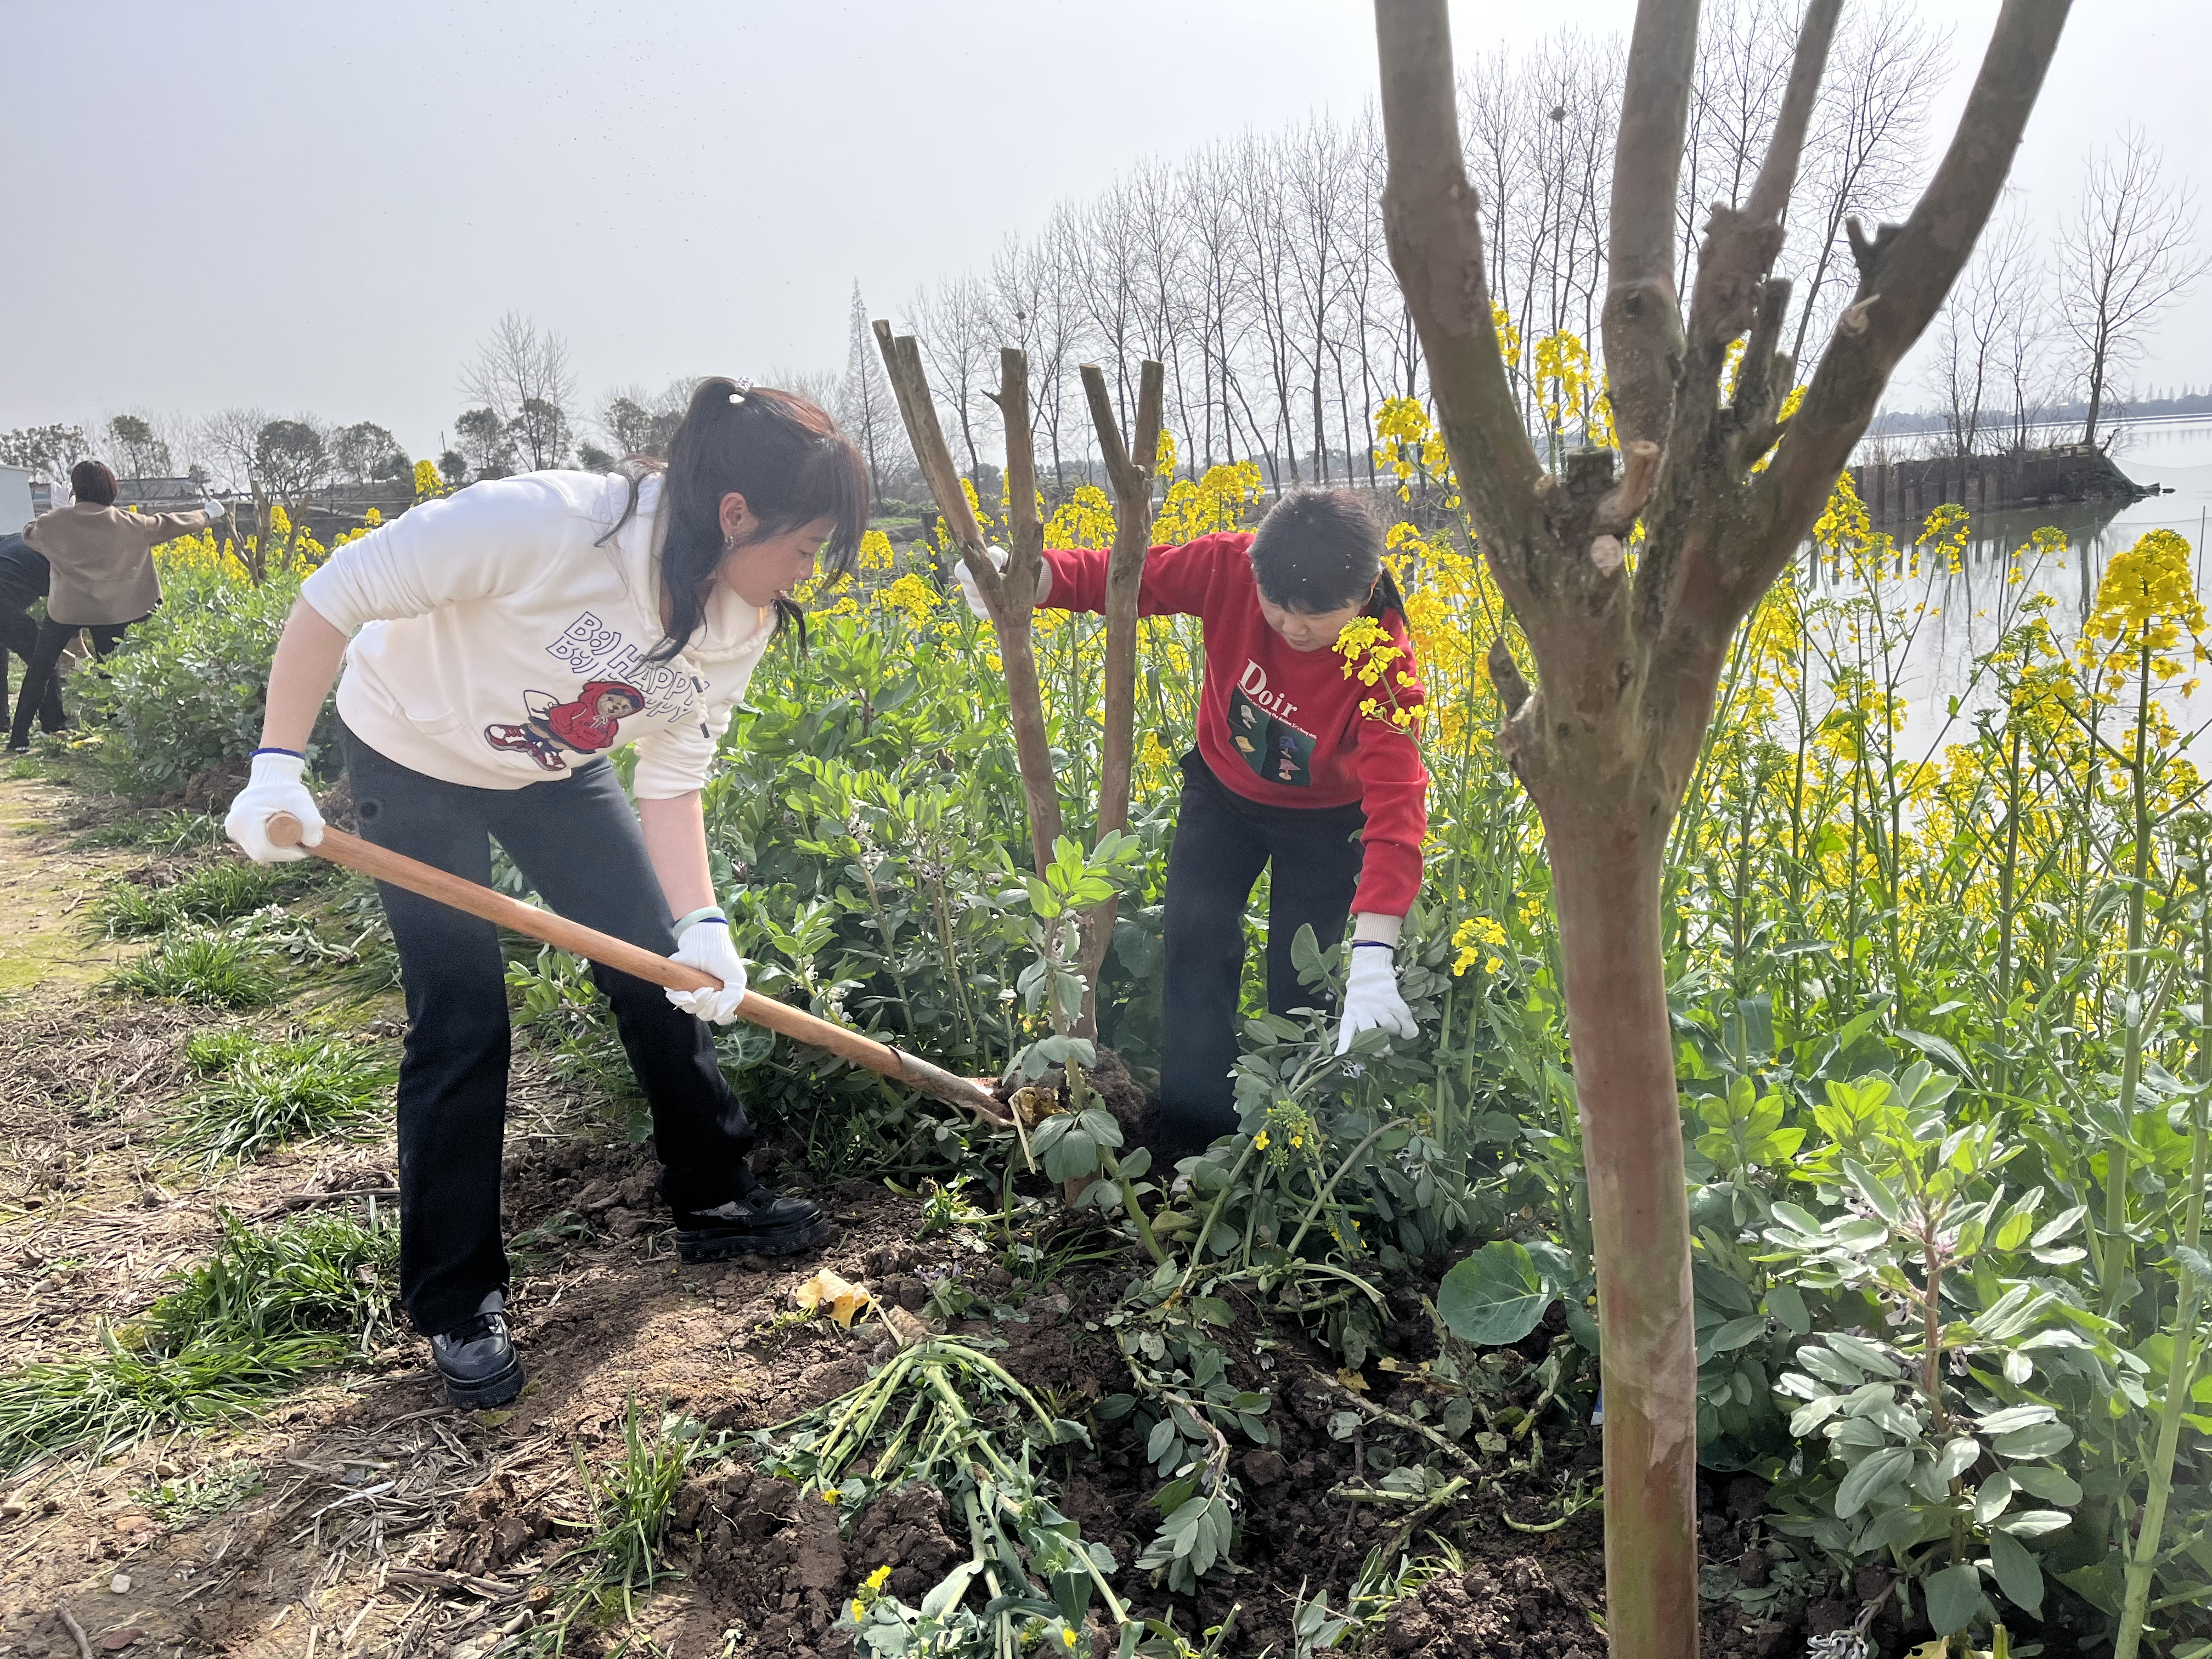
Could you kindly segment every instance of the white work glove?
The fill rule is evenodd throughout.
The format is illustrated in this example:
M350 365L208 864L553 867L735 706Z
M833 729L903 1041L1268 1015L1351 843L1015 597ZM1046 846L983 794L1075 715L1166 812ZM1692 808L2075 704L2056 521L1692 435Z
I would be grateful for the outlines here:
M1387 1027L1401 1038L1411 1039L1418 1036L1418 1027L1399 989L1393 950L1358 944L1352 948L1336 1052L1339 1056L1346 1054L1358 1033L1376 1027Z
M295 861L307 856L301 848L319 845L325 826L313 798L302 781L305 762L302 757L276 750L256 750L248 783L233 799L224 821L227 836L254 862L261 864ZM288 813L298 820L301 829L301 846L278 846L269 841L267 821L277 813Z
M222 501L211 498L203 501L201 509L210 520L210 524L220 522L227 516L227 507Z
M963 557L954 565L954 578L963 599L973 614L980 619L989 621L989 612L979 586ZM1053 574L1050 564L1041 564L1034 601L1036 605L1043 605L1050 592ZM1003 574L1009 559L1007 550L994 544L985 550L995 568Z
M747 981L744 963L734 949L726 920L712 917L690 922L678 936L678 947L670 959L716 977L722 981L720 989L665 990L665 994L672 1006L701 1019L720 1024L732 1022L746 991Z

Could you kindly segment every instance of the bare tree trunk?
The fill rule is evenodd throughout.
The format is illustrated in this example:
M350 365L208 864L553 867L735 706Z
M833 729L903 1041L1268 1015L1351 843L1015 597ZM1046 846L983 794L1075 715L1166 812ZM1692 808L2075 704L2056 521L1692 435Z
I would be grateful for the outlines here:
M1102 371L1097 365L1081 365L1081 377L1108 480L1115 499L1115 535L1108 565L1104 604L1103 724L1100 793L1095 834L1099 838L1127 829L1129 821L1137 670L1138 604L1152 522L1151 489L1162 417L1164 367L1156 360L1142 362L1133 448L1125 447ZM1114 932L1118 902L1110 897L1085 914L1079 959L1085 982L1085 1004L1078 1035L1095 1037L1097 982Z
M1506 715L1498 744L1541 812L1552 866L1598 1265L1604 1379L1608 1638L1615 1659L1689 1659L1698 1651L1696 1369L1688 1224L1659 910L1664 844L1703 740L1730 637L1808 532L1896 366L1933 317L1988 218L2056 46L2069 0L2006 0L1956 138L1907 224L1852 236L1860 284L1792 422L1778 416L1796 367L1778 349L1790 288L1770 275L1841 0L1809 0L1769 148L1742 208L1717 204L1706 224L1686 326L1674 288L1673 213L1698 9L1697 0L1641 0L1626 75L1613 178L1605 368L1628 457L1621 477L1610 452L1577 452L1555 479L1536 460L1492 325L1480 204L1461 160L1445 0L1376 0L1389 169L1383 206L1391 254L1427 360L1440 422L1486 560L1529 642L1541 681L1531 689L1499 640L1489 664ZM1719 385L1731 345L1748 333L1741 368L1725 403ZM1641 520L1645 538L1632 574L1624 544Z
M1608 1631L1617 1656L1695 1652L1698 1553L1695 1527L1697 1404L1694 1313L1684 1156L1664 975L1660 898L1666 830L1649 816L1620 811L1571 831L1547 826L1569 1008L1607 1010L1607 1018L1571 1022L1571 1049L1583 1129L1603 1340L1604 1439ZM1620 1594L1620 1586L1644 1586L1642 1594Z
M1002 349L1000 406L1006 414L1010 537L1009 562L1003 576L991 563L939 423L917 345L912 336L894 337L888 322L878 319L873 326L913 450L948 529L985 599L1000 645L1036 866L1040 872L1049 863L1063 823L1033 647L1032 616L1042 558L1042 532L1036 510L1034 456L1029 436L1026 359L1018 349Z

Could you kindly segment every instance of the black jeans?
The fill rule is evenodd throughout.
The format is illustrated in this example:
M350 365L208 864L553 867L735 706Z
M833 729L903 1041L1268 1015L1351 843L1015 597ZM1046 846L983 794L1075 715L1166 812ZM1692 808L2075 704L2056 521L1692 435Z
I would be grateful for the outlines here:
M7 708L9 677L8 655L11 653L22 658L27 665L34 662L40 627L24 609L9 609L0 600L0 710ZM47 732L62 730L66 720L58 695L58 677L49 672L44 679L44 691L36 706L36 716ZM27 743L28 722L24 726L23 740Z
M1189 1156L1237 1127L1231 1075L1238 1055L1238 1009L1245 950L1243 919L1253 886L1272 859L1267 968L1267 1004L1274 1013L1330 1006L1331 994L1302 987L1291 956L1300 926L1310 925L1324 951L1341 939L1362 866L1364 811L1356 804L1322 809L1281 808L1253 802L1227 789L1195 751L1183 757L1184 787L1170 858L1164 908L1165 1023L1159 1127L1170 1157Z
M402 1300L417 1329L434 1334L460 1324L509 1279L499 1210L510 1040L501 946L494 925L403 890L379 884L401 959L409 1020L398 1089ZM438 781L387 758L345 730L342 737L363 836L375 843L482 884L490 880L489 837L498 841L549 905L562 915L664 956L676 948L668 908L649 862L637 817L605 761L585 764L569 776L504 791ZM744 1164L754 1131L719 1067L710 1026L669 1004L660 987L594 964L593 980L612 1004L619 1036L653 1113L663 1194L678 1209L711 1207L750 1189L755 1182Z
M33 722L43 704L51 704L54 715L59 714L56 667L65 647L82 625L59 623L49 618L39 623L24 680L15 708L9 742L13 749L27 746ZM130 627L146 619L143 617L125 623L87 626L95 658L105 658ZM58 729L59 719L49 718L48 730Z

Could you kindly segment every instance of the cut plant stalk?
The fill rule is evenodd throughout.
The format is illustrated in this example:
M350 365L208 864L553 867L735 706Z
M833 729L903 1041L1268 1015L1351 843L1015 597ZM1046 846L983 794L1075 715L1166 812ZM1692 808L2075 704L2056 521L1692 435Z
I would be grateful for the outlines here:
M709 975L326 825L319 843L306 849L316 856L459 909L605 966L675 990L720 989L722 982ZM1008 1127L1011 1121L986 1088L911 1054L782 1003L748 992L738 1006L738 1017L873 1072L936 1099L964 1109L995 1127ZM270 817L266 832L275 846L301 846L301 825L287 813Z

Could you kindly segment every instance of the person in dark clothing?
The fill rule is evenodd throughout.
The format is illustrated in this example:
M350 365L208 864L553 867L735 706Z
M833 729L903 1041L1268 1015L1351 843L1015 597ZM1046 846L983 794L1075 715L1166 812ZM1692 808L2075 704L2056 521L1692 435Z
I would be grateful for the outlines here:
M1361 1032L1380 1028L1410 1043L1420 1032L1400 990L1394 957L1401 927L1422 884L1428 777L1412 731L1423 700L1400 594L1382 562L1383 536L1360 492L1297 488L1285 491L1255 533L1218 533L1148 550L1137 601L1140 616L1196 615L1204 630L1205 665L1195 747L1182 758L1182 806L1170 856L1164 905L1165 1007L1157 1153L1166 1164L1195 1154L1239 1127L1234 1087L1249 899L1263 870L1271 869L1266 978L1268 1007L1283 1016L1334 1000L1302 983L1291 955L1302 927L1330 950L1352 928L1336 1048L1344 1055ZM1096 613L1105 603L1106 550L1047 550L1037 606ZM971 610L988 614L973 576L963 564L955 577Z
M28 669L34 660L40 625L29 614L33 604L47 594L52 576L47 558L27 544L20 534L0 535L0 710L8 707L8 655L21 657ZM45 676L45 690L36 707L37 718L46 732L61 731L66 723L55 676Z
M72 504L40 516L24 526L23 539L50 566L46 620L40 624L8 742L11 750L26 748L34 713L50 696L59 658L80 629L88 631L95 657L106 657L130 627L146 619L161 600L160 581L151 550L161 542L205 529L224 519L226 509L212 499L190 512L148 514L116 506L118 483L107 465L88 459L71 469Z
M775 1192L749 1169L753 1126L719 1065L712 1026L737 1018L746 977L710 864L702 796L737 705L779 624L803 624L789 591L826 563L849 571L868 517L866 462L823 410L798 396L713 376L701 382L663 464L633 460L611 475L551 471L479 483L419 507L343 547L304 581L271 665L262 745L225 821L230 837L261 863L301 856L269 838L271 817L289 814L313 847L325 829L304 778L310 738L331 683L362 839L482 884L495 839L555 912L708 975L716 987L675 992L603 967L593 970L648 1108L681 1261L795 1254L823 1243L833 1226L810 1199ZM496 1407L520 1392L525 1371L505 1317L509 1273L500 1203L510 1048L504 960L493 925L386 884L380 894L401 961L409 1024L397 1087L401 1298L457 1405ZM635 756L627 793L608 754L627 745Z

